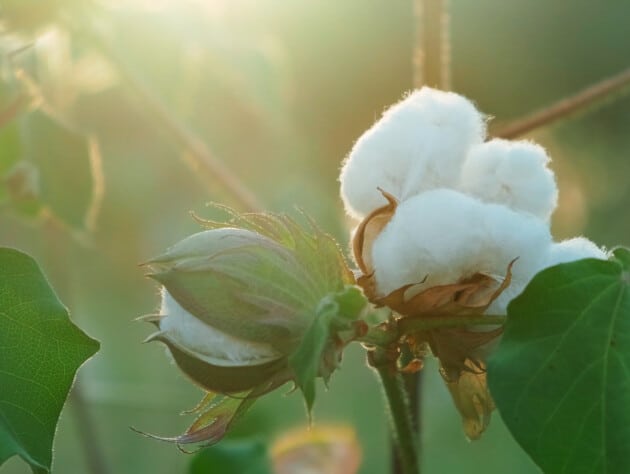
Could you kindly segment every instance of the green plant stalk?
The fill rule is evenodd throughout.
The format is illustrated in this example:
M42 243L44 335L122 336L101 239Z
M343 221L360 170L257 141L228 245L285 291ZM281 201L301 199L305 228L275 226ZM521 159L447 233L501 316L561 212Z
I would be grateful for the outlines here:
M396 369L395 365L388 359L385 349L378 348L368 353L368 361L378 374L388 406L393 440L398 456L398 465L401 474L419 474L419 467L418 444L416 440L416 435L413 425L413 419L408 396L402 376Z

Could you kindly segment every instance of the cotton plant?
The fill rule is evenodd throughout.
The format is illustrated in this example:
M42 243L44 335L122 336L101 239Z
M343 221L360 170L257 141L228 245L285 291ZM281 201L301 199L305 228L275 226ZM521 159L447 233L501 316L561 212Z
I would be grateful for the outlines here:
M361 271L358 281L372 303L392 309L395 318L416 319L452 316L505 315L509 304L539 271L557 264L585 258L607 259L607 253L584 237L554 243L550 230L550 218L557 205L558 191L549 156L541 146L527 141L487 140L486 119L469 100L457 94L425 87L413 92L384 112L381 118L358 139L344 163L340 175L341 193L348 215L360 222L353 235L354 257ZM430 351L440 360L442 374L463 417L466 434L471 438L478 438L487 426L494 405L485 382L485 357L503 331L495 326L467 327L463 327L411 333L407 340L413 354L419 357Z
M350 267L336 242L306 217L303 224L285 215L266 213L241 214L224 208L230 216L225 222L198 220L207 229L187 237L148 262L149 276L160 285L161 303L158 313L141 318L157 327L147 340L163 342L173 363L207 394L193 411L197 418L183 435L165 439L179 444L218 442L258 398L289 383L302 392L309 415L315 399L316 378L327 382L340 366L345 347L358 342L367 350L367 361L380 377L390 408L398 451L405 472L415 472L414 435L400 374L421 370L423 358L433 354L439 361L441 374L461 416L466 437L477 440L487 428L495 404L487 384L497 383L485 376L505 330L513 305L542 271L563 263L586 259L586 271L601 270L592 261L608 265L604 273L611 276L630 261L626 251L607 252L582 236L558 242L551 235L550 220L558 202L558 190L549 157L543 147L530 142L487 139L486 119L469 100L457 94L424 87L411 93L383 113L382 117L356 141L340 170L341 196L353 226L351 247L356 268Z

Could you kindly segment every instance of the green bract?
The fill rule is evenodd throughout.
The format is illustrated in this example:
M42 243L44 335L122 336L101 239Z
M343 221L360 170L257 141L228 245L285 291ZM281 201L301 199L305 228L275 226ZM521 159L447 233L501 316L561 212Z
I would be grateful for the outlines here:
M254 398L292 380L303 390L309 410L315 397L315 377L320 376L327 380L338 364L345 345L364 330L366 324L356 321L366 302L333 239L312 225L307 231L287 216L267 214L236 215L229 223L203 222L209 229L186 238L149 263L154 271L149 276L164 286L161 314L148 317L160 330L148 339L165 342L181 370L205 390L218 395L200 406L199 411L210 407L185 434L172 440L180 443L219 440L232 421L248 407Z

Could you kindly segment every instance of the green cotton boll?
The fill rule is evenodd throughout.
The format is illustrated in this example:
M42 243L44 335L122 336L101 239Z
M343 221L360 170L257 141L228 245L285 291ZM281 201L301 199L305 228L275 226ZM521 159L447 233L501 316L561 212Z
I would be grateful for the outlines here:
M190 235L147 263L155 270L149 276L163 285L160 315L152 319L160 330L148 339L166 343L177 365L198 384L211 391L229 393L259 386L264 382L294 379L299 370L292 366L293 357L311 339L315 320L319 329L316 354L309 355L304 363L309 365L309 378L324 374L328 377L340 355L337 341L353 330L352 325L365 305L365 298L353 284L354 280L334 240L314 227L307 232L286 216L252 215L240 223L241 227L215 225L212 229ZM321 317L322 302L334 302L335 313ZM334 349L334 354L323 354L328 349Z
M204 231L188 237L171 248L163 255L149 262L157 270L151 277L160 282L182 308L204 323L231 336L255 342L267 343L282 351L289 350L299 342L300 336L309 325L311 312L325 294L319 295L312 286L312 277L289 249L269 238L249 230L233 228L224 228Z
M312 223L306 229L287 216L264 213L233 214L230 223L203 221L208 230L194 234L174 245L162 255L148 262L154 271L149 276L162 284L162 302L160 314L141 318L157 325L158 331L146 340L165 343L178 368L195 383L209 393L195 411L198 418L185 433L175 438L160 438L180 444L204 442L212 445L224 436L233 422L245 413L257 398L291 381L302 391L309 412L315 399L316 378L323 378L326 383L339 364L345 346L364 333L367 324L360 320L367 302L335 241Z

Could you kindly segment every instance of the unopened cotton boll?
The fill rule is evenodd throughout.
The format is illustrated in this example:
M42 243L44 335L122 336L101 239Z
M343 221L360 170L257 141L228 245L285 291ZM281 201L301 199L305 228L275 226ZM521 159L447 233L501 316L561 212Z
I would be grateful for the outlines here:
M551 241L548 224L528 214L518 213L504 206L485 203L475 198L453 190L437 189L420 194L400 203L391 220L375 240L372 249L373 266L378 292L385 295L407 284L420 283L426 278L421 288L444 284L451 284L476 273L486 273L500 278L505 276L509 263L518 257L512 269L513 280L528 281L544 263L547 249Z
M503 204L515 210L530 213L542 219L548 220L557 206L558 192L553 172L548 168L549 158L542 146L524 141L511 141L495 139L471 148L463 164L459 188L464 191L485 201Z
M162 289L162 299L161 314L165 316L159 321L159 327L164 336L179 348L185 348L186 352L210 364L221 366L232 366L262 364L283 356L267 344L248 341L227 334L202 322L179 305L166 289Z
M377 122L358 139L346 160L341 171L341 193L347 212L358 219L387 203L377 188L382 189L402 200L429 189L456 186L459 175L459 171L467 150L471 146L482 142L485 138L485 119L468 99L451 92L445 92L425 87L410 94L401 101L389 108Z
M583 237L577 237L556 243L554 243L549 247L546 264L547 267L562 263L565 263L586 258L606 259L607 255L605 251L600 248L594 243L588 239Z

